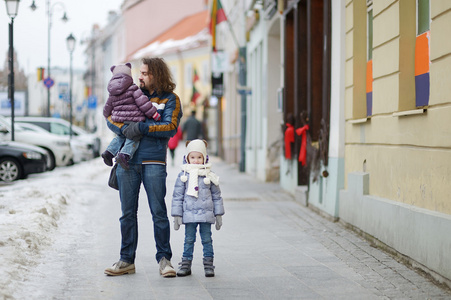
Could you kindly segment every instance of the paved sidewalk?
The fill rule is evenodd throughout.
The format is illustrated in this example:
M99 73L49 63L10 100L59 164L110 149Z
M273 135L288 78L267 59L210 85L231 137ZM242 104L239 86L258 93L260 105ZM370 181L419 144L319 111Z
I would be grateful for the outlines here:
M119 222L120 210L117 192L106 186L107 172L100 177L99 186L105 186L105 199L92 199L92 205L83 208L85 219L73 219L73 224L60 227L61 233L73 235L73 244L55 245L55 253L49 253L45 259L52 267L51 271L43 265L40 269L41 279L54 284L44 290L39 288L39 280L31 281L28 288L37 299L360 299L451 299L451 293L437 286L414 271L397 262L388 255L371 246L365 241L339 224L330 222L298 203L277 184L260 182L213 157L213 170L220 176L220 182L226 213L223 218L223 228L219 231L213 230L216 276L212 278L204 277L202 262L202 247L199 236L196 242L192 276L163 279L159 274L156 261L151 216L142 190L139 211L139 240L136 263L136 274L115 277L105 276L102 271L118 259L120 243ZM183 253L184 226L178 231L171 230L172 262L175 268ZM179 171L178 167L168 166L168 191L166 199L169 212L173 185ZM180 161L183 147L176 150ZM98 184L91 179L91 185ZM73 228L85 229L79 231Z
M383 252L371 246L364 240L338 223L332 223L294 201L292 196L283 191L278 184L258 182L246 174L240 173L232 166L216 161L214 165L221 178L221 186L228 214L224 215L224 232L217 232L215 241L218 276L227 278L215 286L205 286L214 299L252 298L281 299L451 299L451 293L438 287L416 272L399 263ZM222 296L218 291L226 291Z

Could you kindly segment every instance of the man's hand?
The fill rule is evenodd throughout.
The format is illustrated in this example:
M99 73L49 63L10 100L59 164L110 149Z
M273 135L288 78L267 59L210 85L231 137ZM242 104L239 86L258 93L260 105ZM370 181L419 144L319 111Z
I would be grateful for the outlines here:
M127 139L130 139L136 142L141 140L140 139L142 138L142 134L140 131L139 127L139 123L135 122L130 122L126 127L126 128L122 130L122 132Z

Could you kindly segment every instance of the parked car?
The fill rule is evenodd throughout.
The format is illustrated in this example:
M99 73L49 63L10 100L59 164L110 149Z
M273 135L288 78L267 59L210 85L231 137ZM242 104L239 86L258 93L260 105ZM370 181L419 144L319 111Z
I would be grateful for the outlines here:
M46 168L48 156L46 151L36 146L15 142L0 141L0 181L9 182L26 178L29 174L45 172Z
M57 135L53 135L47 132L36 132L23 129L20 125L20 123L14 123L15 137L15 141L34 145L44 149L48 152L49 159L48 162L48 169L52 170L57 166L66 166L73 163L73 155L69 141L66 137L62 137ZM11 127L10 120L0 115L0 140L7 141L11 141Z
M60 118L46 117L37 117L27 116L25 117L16 117L15 120L16 122L25 123L30 123L41 127L51 133L59 135L63 135L70 136L70 123L66 120ZM77 140L78 144L84 143L88 145L91 149L92 153L92 157L100 157L100 152L101 142L99 137L95 134L89 133L83 129L75 125L72 125L73 139Z
M73 155L73 162L76 163L88 160L93 158L92 145L87 143L83 140L75 138L70 139L69 136L65 136L55 135L57 136L66 138L69 143L70 143ZM43 128L39 126L29 123L19 123L20 127L21 127L25 130L37 132L37 133L42 132L45 134L54 134L50 133Z

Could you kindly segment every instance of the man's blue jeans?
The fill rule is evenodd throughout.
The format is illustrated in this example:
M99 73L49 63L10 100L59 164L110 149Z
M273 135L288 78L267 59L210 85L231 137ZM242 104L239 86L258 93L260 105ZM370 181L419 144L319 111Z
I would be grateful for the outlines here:
M213 242L212 238L211 225L210 223L185 223L185 237L183 257L189 260L193 259L194 244L196 240L197 227L199 224L199 231L203 247L203 257L214 257L213 247L212 242Z
M138 240L138 223L137 219L138 203L140 187L142 182L145 188L154 225L154 236L157 250L156 257L157 263L164 257L170 260L172 255L170 244L170 227L164 198L166 193L166 166L153 164L145 165L130 164L130 170L125 170L119 165L117 168L117 174L121 203L122 215L120 218L121 231L122 239L120 255L120 260L129 263L134 263Z

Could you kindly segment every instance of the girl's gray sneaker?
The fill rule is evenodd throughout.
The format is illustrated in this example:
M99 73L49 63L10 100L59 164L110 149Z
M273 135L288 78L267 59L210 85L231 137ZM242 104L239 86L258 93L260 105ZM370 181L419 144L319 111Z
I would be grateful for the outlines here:
M177 273L177 276L183 277L184 276L191 275L191 270L192 260L188 260L187 258L182 257L182 261L178 264L180 265L179 269Z
M205 277L213 277L215 276L213 262L213 257L204 257L203 260L204 267Z

